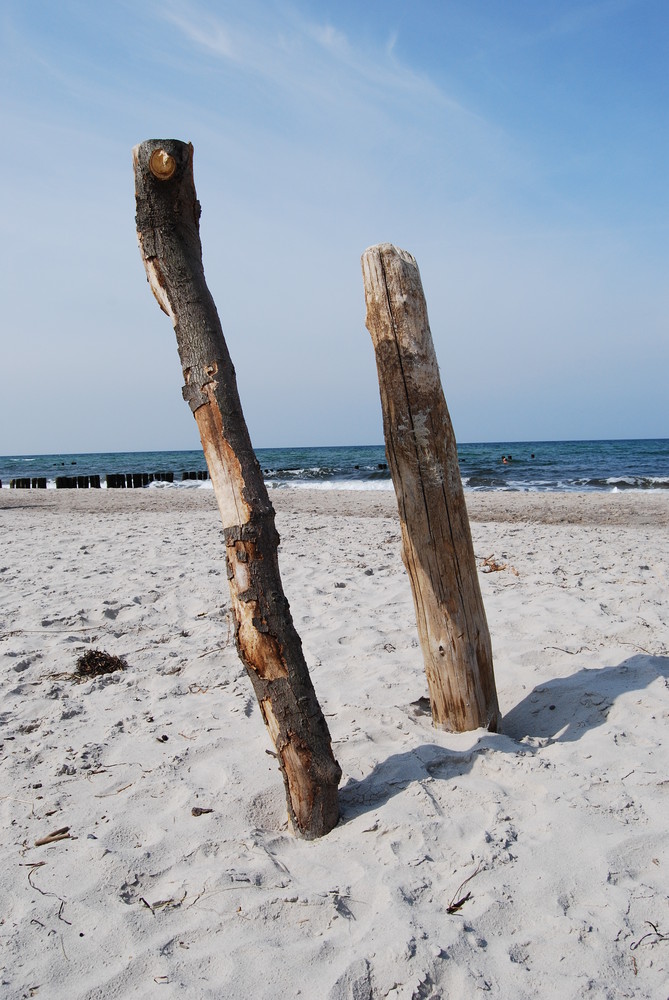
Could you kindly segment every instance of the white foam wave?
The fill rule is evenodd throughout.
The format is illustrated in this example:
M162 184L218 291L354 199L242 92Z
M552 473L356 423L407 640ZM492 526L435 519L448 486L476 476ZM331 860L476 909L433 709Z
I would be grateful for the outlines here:
M320 491L392 491L393 487L391 480L364 481L354 480L330 480L328 481L308 481L270 482L266 484L270 490L277 489L296 489Z

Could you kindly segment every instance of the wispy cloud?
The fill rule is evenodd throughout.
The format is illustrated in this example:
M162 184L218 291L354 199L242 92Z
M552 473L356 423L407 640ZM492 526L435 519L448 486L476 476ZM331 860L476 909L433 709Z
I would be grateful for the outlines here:
M248 45L249 38L242 33L234 30L220 19L190 5L172 3L157 8L157 13L161 14L165 20L173 24L187 40L210 53L221 58L253 68L253 54Z
M270 135L281 144L292 143L292 157L327 157L327 171L334 177L335 161L357 184L378 183L382 174L398 192L413 171L428 175L435 190L460 204L463 198L488 202L505 177L525 191L534 188L537 169L525 147L521 150L498 124L456 99L439 79L401 56L401 33L390 24L381 32L349 27L350 21L319 17L317 4L309 8L280 0L275 3L247 1L244 6L223 3L216 9L206 0L169 0L156 7L156 15L178 33L180 54L190 53L196 72L211 75L209 93L226 92L228 116L236 116L238 133L254 127L259 149L266 147Z
M402 63L395 54L397 34L392 34L385 45L365 44L348 37L346 33L329 21L318 21L303 15L296 7L246 4L241 14L238 10L215 14L188 0L174 0L156 9L158 13L175 27L188 42L238 69L262 78L277 87L312 94L316 92L326 95L328 86L336 81L336 93L340 101L353 96L383 103L401 98L440 105L454 113L466 115L472 114L448 95L427 76Z
M331 24L328 23L324 24L312 24L307 26L307 31L315 40L321 46L337 56L348 55L350 51L350 46L347 38L345 34L335 28Z

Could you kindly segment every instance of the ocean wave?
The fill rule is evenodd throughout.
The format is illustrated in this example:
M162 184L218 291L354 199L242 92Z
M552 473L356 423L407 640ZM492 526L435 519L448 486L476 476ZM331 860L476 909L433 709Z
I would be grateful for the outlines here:
M643 476L626 476L624 477L610 477L605 480L605 485L615 491L621 491L634 490L638 491L651 490L657 491L669 489L669 477ZM602 488L600 485L594 488Z
M377 480L348 480L339 479L335 480L307 481L267 481L266 484L269 490L292 489L323 491L393 491L393 485L391 479Z
M658 440L547 442L500 442L459 445L458 453L463 486L466 491L559 492L669 491L669 439ZM159 477L149 488L212 489L210 480L190 479L205 471L205 458L200 450L182 451L0 456L0 478L3 488L10 487L11 479L48 479L48 489L54 489L56 477L99 476L102 489L106 487L106 476L124 477L138 475ZM294 488L328 490L389 491L393 489L384 446L355 446L258 449L256 454L268 489ZM169 486L159 481L171 474L176 481Z
M386 466L359 466L354 469L342 469L341 467L315 466L313 467L272 469L268 468L263 469L263 475L267 483L304 482L308 483L329 482L363 482L390 481L390 474Z
M155 490L179 490L186 489L190 490L199 489L213 489L213 485L210 479L205 480L187 480L171 482L161 481L153 481L143 488Z
M669 490L669 477L613 477L606 479L591 479L524 482L511 480L501 481L496 477L479 476L461 477L464 492L661 492ZM365 479L277 479L265 479L265 485L269 491L291 489L321 491L371 491L392 492L394 488L391 478ZM213 490L211 479L203 480L188 480L171 482L155 481L142 488L154 490ZM56 478L47 480L47 490L56 489ZM102 479L99 487L104 490L108 489L106 481Z

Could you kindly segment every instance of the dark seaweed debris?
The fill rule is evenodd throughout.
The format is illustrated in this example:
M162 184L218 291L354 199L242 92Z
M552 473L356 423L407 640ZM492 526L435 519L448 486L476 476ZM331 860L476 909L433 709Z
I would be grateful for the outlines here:
M125 670L127 666L125 661L104 651L95 649L86 651L77 661L76 670L78 677L83 679L99 676L121 670Z

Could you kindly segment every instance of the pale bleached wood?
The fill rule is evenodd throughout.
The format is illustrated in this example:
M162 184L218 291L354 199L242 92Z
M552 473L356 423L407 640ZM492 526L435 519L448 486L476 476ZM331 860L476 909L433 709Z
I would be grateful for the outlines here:
M273 510L250 439L239 398L234 370L213 300L205 282L199 233L200 206L195 194L192 145L175 140L148 140L133 149L139 243L148 281L159 304L173 321L185 382L183 393L194 413L223 523L237 649L251 679L284 778L289 816L296 833L309 839L328 833L338 822L338 787L341 771L332 753L329 730L318 703L282 586L277 557L278 538Z
M418 266L412 255L388 243L368 248L361 258L367 310L366 324L374 345L381 398L387 455L399 507L405 565L409 574L435 726L449 730L464 731L484 727L496 731L499 720L490 638L478 579L469 524L459 470L455 438L440 379Z

